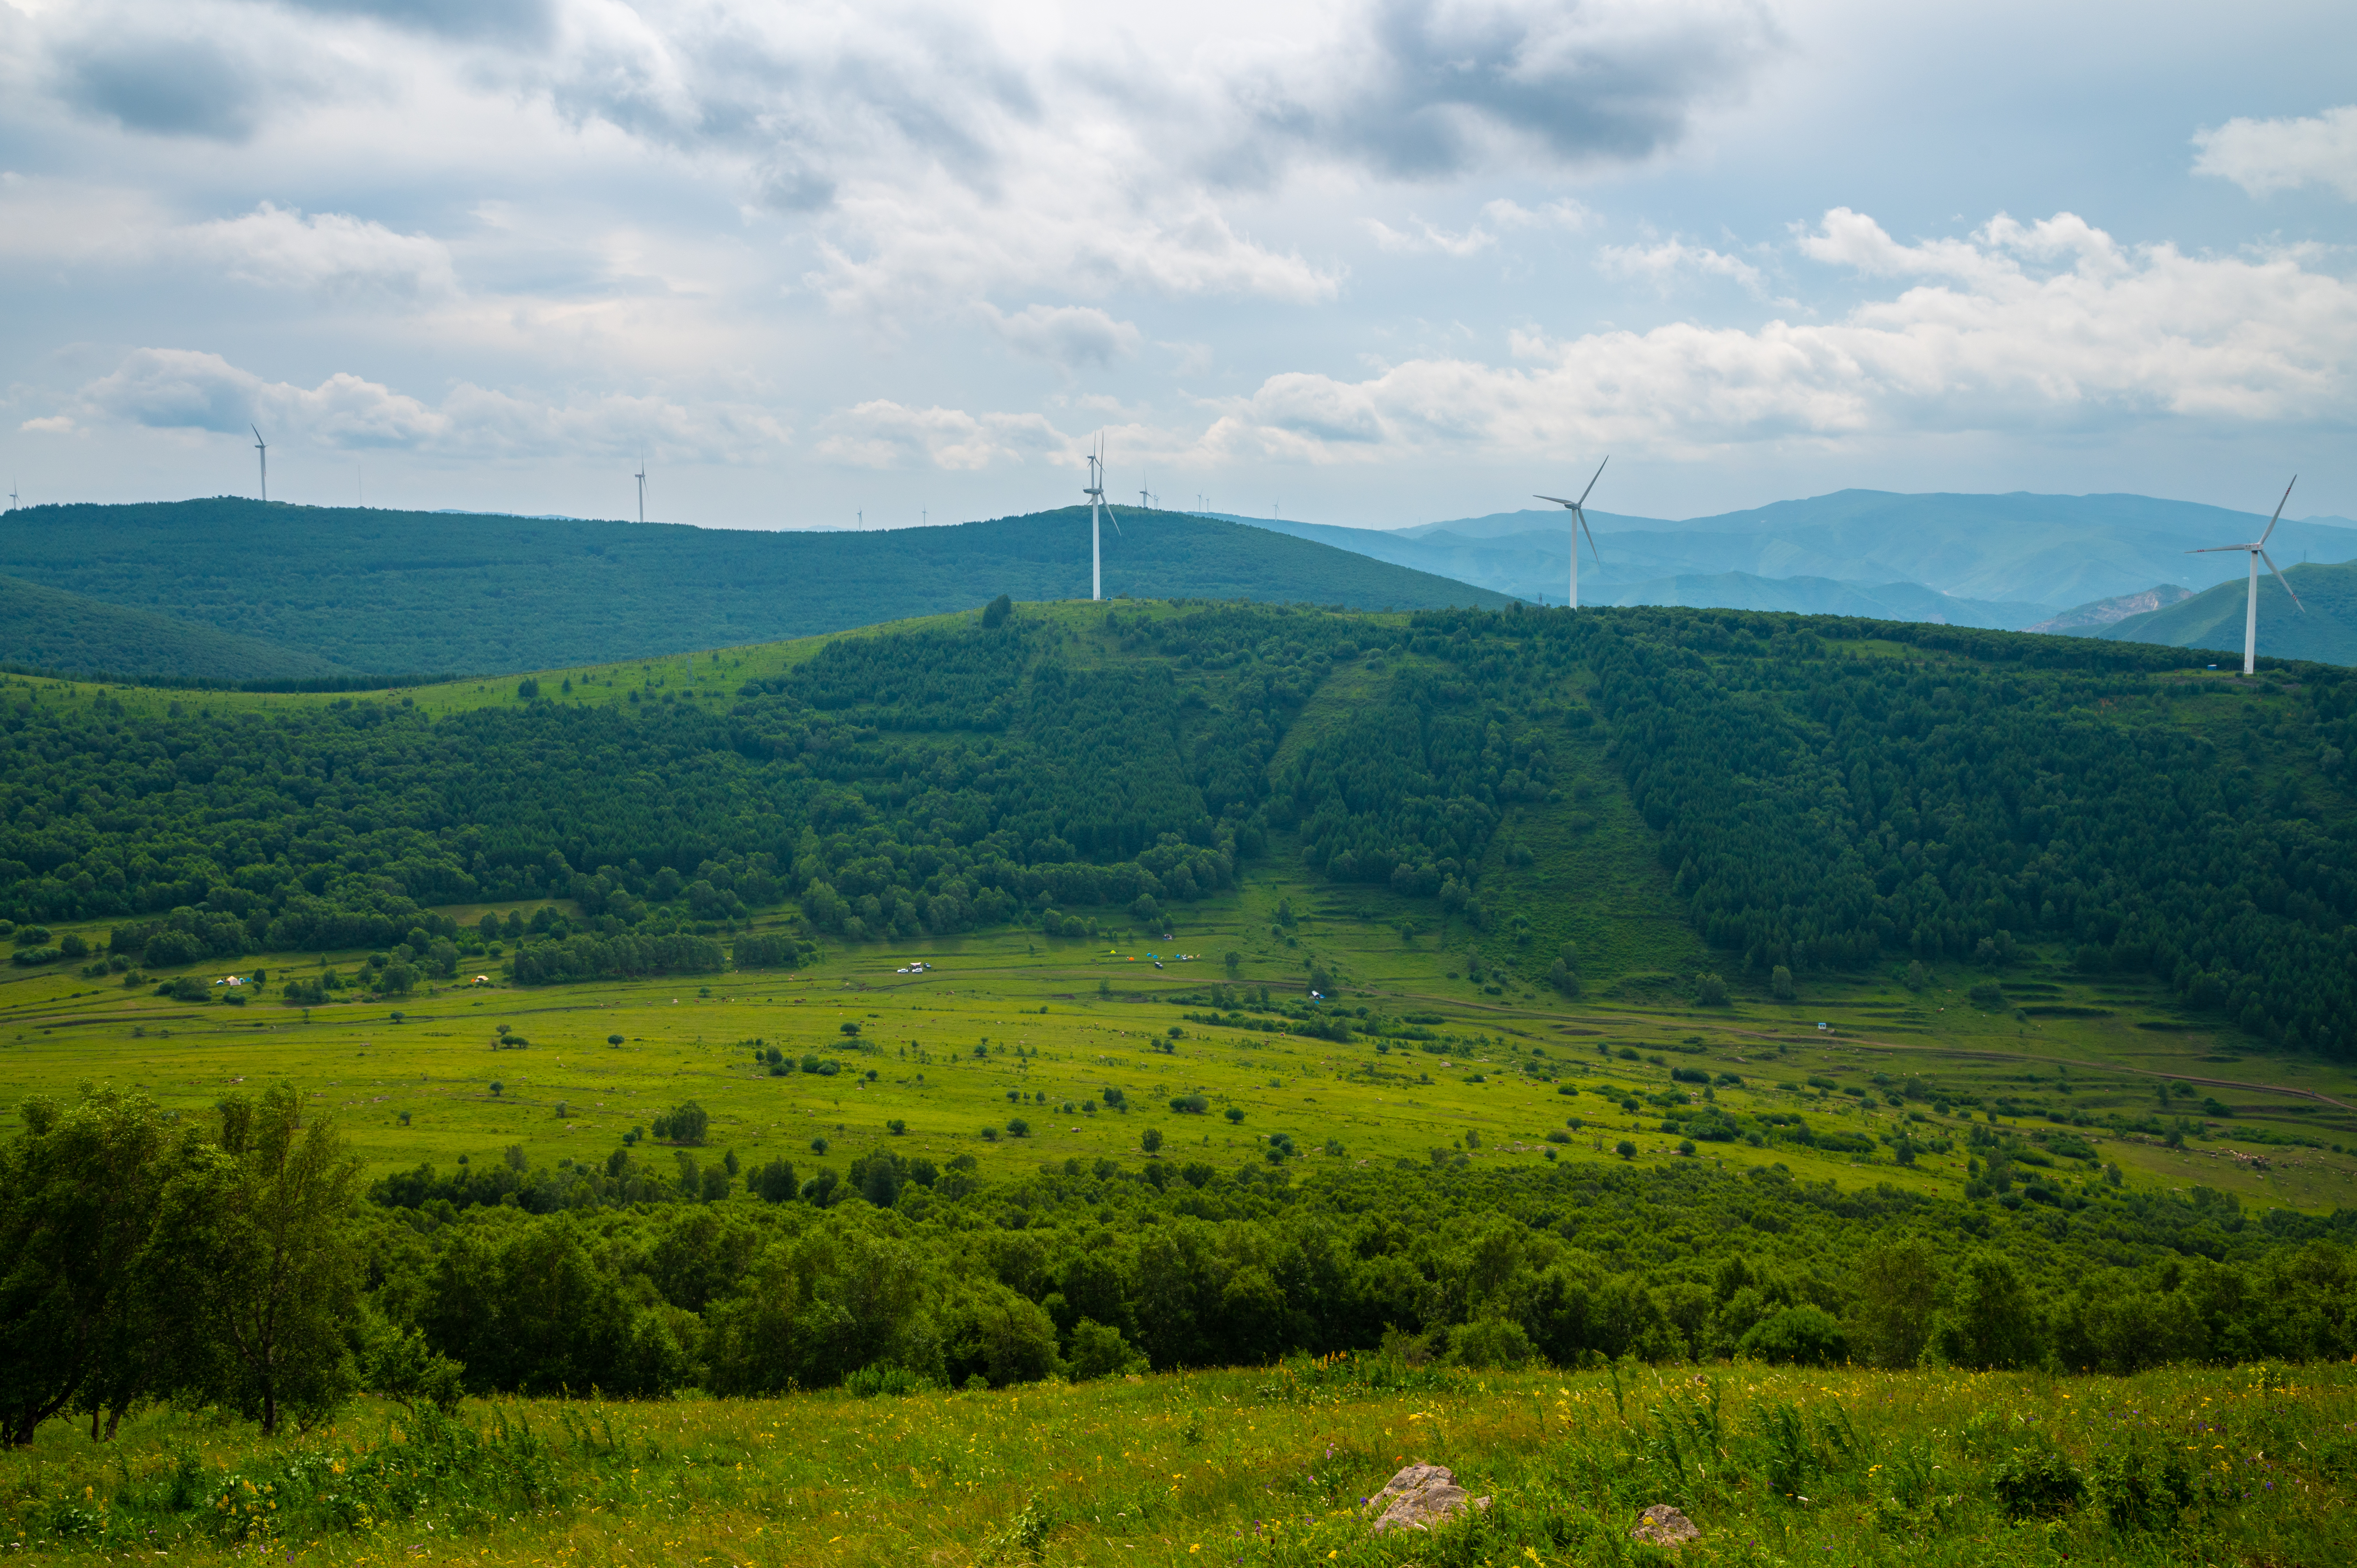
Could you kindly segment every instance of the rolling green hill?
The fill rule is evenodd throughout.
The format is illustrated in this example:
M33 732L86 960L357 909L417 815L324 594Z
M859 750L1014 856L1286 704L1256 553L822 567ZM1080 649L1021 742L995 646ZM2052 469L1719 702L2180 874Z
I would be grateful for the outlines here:
M189 958L397 941L430 906L565 897L578 907L523 980L717 969L729 924L791 897L805 940L874 942L1027 924L1051 935L1159 927L1263 865L1479 953L1507 985L1659 968L1690 991L1704 943L1737 975L1858 972L1895 960L1974 959L1998 969L2021 942L2060 943L2088 972L2148 975L2252 1034L2337 1055L2357 1050L2357 981L2345 934L2357 918L2356 685L2319 665L2288 686L2206 677L2172 650L2083 639L1727 611L1426 612L1408 618L1305 609L1144 604L1038 607L833 639L723 694L643 671L534 678L508 703L448 710L427 690L392 703L311 700L165 713L27 686L6 705L8 823L0 832L0 913L20 921L122 918L117 951Z
M2306 607L2296 607L2273 575L2263 575L2259 592L2257 649L2263 657L2357 666L2357 564L2291 565L2285 574ZM2125 618L2092 632L2101 639L2210 650L2239 657L2244 646L2248 592L2246 580L2239 577L2166 607Z
M748 644L974 607L1002 592L1028 601L1084 597L1089 590L1089 521L1082 508L939 528L871 532L760 532L597 521L296 507L221 498L160 505L32 507L0 516L0 571L114 605L195 622L359 670L516 671ZM1103 532L1107 596L1306 602L1367 608L1505 605L1505 596L1320 544L1192 515L1125 512Z
M274 681L325 678L345 673L327 659L156 612L126 607L15 578L0 577L0 661L85 675L104 674L151 680Z

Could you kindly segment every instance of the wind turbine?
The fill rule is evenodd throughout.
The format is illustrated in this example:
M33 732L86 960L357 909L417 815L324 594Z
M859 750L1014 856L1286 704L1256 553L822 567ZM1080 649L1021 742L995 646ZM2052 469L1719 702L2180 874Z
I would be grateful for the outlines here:
M255 447L259 456L261 495L262 502L267 503L267 483L266 444L261 436L257 425L249 424L256 436Z
M1568 510L1572 515L1571 556L1567 606L1576 610L1578 607L1578 579L1577 549L1581 534L1586 532L1591 552L1596 554L1600 567L1600 556L1584 512L1584 504L1609 461L1608 454L1577 501L1534 494L1534 498L1552 501Z
M645 469L642 449L640 462L634 476L637 483L638 496L638 522L644 524L644 503L647 475Z
M1092 520L1092 601L1102 601L1101 534L1100 517L1113 521L1117 534L1122 533L1114 507L1105 498L1106 469L1103 455L1103 435L1100 431L1096 451L1086 456L1090 469L1090 483L1083 492L1090 499Z
M1101 431L1096 451L1086 456L1090 469L1090 483L1083 492L1091 500L1092 524L1092 601L1102 601L1100 512L1105 510L1103 484L1103 435Z
M10 510L18 510L19 500L16 481L12 478L12 488L9 493Z
M2303 615L2306 609L2264 548L2297 481L2294 475L2259 541L2230 546L2212 547L2185 552L2189 553L2222 553L2239 550L2249 553L2249 572L2245 625L2245 643L2243 673L2246 676L2255 673L2258 582L2256 570L2263 558Z

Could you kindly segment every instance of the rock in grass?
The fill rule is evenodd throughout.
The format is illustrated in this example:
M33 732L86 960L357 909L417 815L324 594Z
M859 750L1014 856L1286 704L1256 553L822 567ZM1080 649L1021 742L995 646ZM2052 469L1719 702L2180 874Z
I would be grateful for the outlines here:
M1700 1536L1699 1529L1678 1509L1669 1505L1653 1505L1644 1510L1638 1524L1631 1532L1632 1540L1674 1550Z
M1465 1513L1469 1509L1488 1509L1491 1500L1489 1497L1470 1498L1446 1467L1419 1463L1402 1468L1367 1505L1367 1511L1381 1511L1372 1529L1375 1534L1401 1529L1426 1529Z

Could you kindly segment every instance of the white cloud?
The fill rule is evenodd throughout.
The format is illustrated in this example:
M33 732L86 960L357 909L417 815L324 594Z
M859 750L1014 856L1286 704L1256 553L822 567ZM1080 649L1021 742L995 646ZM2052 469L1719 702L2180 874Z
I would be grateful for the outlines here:
M1380 249L1392 253L1437 253L1466 260L1495 245L1503 232L1519 230L1563 229L1575 231L1587 226L1593 216L1581 203L1567 199L1552 200L1534 210L1506 198L1485 202L1480 210L1488 226L1477 221L1460 233L1452 233L1415 216L1409 217L1412 231L1397 230L1379 220L1367 219L1367 226Z
M1414 360L1357 382L1312 374L1281 374L1226 406L1202 441L1206 454L1352 463L1454 451L1548 452L1575 443L1687 455L1735 443L1794 437L1830 442L1915 432L2072 430L2166 420L2345 422L2357 413L2357 288L2290 255L2210 259L2156 244L2129 252L2070 213L2028 226L2000 216L1967 240L1900 246L1868 218L1836 209L1803 247L1810 255L1873 274L1932 274L1941 278L1860 306L1835 324L1772 322L1754 331L1678 322L1646 332L1604 331L1568 339L1518 334L1514 369L1463 360ZM2067 260L2068 267L2042 270L2024 261Z
M608 394L560 403L461 383L436 405L350 373L335 373L313 388L265 380L209 351L148 348L134 351L112 372L83 386L67 417L82 427L104 424L238 434L257 424L272 443L341 449L401 449L433 456L496 460L597 452L621 456L645 444L673 459L728 463L759 459L791 441L791 432L769 411L750 406Z
M888 400L874 400L832 415L820 424L819 456L843 465L883 470L930 466L950 471L978 471L1001 462L1021 462L1067 452L1072 443L1037 413L974 413L941 407L913 408Z
M1329 299L1339 291L1341 272L1258 243L1240 232L1208 198L1175 199L1158 212L1125 211L1116 219L1092 207L1089 189L1045 177L1006 201L986 201L947 181L919 189L866 181L840 192L823 264L803 280L839 313L896 328L914 319L951 315L990 295L1049 285L1083 296L1131 293L1167 297L1260 298L1303 305Z
M2357 105L2344 105L2313 117L2261 119L2234 118L2221 126L2197 131L2192 142L2200 150L2192 171L2232 180L2255 197L2314 184L2333 189L2345 198L2357 201Z
M415 298L456 294L457 284L447 246L428 235L403 235L379 223L339 213L305 214L264 201L253 211L238 218L188 226L173 236L188 251L211 260L231 277L272 287L315 289L336 294L377 294Z
M1758 268L1739 258L1706 246L1689 245L1674 237L1652 246L1604 246L1598 252L1598 268L1609 277L1645 280L1664 290L1678 274L1689 272L1728 278L1757 297L1763 293L1763 276Z
M1411 219L1417 231L1412 233L1395 230L1379 220L1368 220L1368 226L1380 249L1395 253L1436 252L1459 259L1468 259L1494 244L1497 236L1475 224L1460 234L1452 234L1419 219Z
M1104 311L1090 306L1050 306L1036 304L1009 316L986 304L980 307L998 335L1019 351L1074 370L1085 365L1104 366L1134 356L1141 336L1134 324L1114 319Z

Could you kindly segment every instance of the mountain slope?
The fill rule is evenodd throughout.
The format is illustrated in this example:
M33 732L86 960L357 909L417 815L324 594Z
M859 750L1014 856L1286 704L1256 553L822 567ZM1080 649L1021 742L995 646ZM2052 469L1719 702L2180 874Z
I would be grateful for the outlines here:
M2060 615L2020 629L2040 634L2089 633L2134 616L2171 606L2191 596L2188 590L2172 584L2162 584L2140 593L2110 596L2072 607Z
M99 674L151 679L237 681L311 679L347 673L324 658L154 611L109 604L81 595L14 578L0 577L0 660L86 676Z
M1088 516L1081 508L941 528L874 532L780 533L544 519L296 507L221 499L141 506L29 508L0 517L0 570L113 604L159 611L363 670L515 671L602 661L825 632L972 607L1002 592L1030 601L1088 596ZM1316 543L1206 518L1124 511L1120 531L1104 529L1104 585L1107 595L1313 602L1366 608L1504 605L1506 596Z
M2198 590L2237 570L2225 557L2186 554L2193 547L2252 537L2265 517L2192 503L2135 496L1911 495L1851 490L1738 512L1678 521L1591 512L1601 560L1582 554L1582 596L1621 603L1620 591L1670 578L1710 577L1729 572L1772 579L1818 577L1850 585L1915 584L1943 596L1986 605L2031 607L2009 625L2023 627L2067 607L2170 582ZM1241 519L1541 602L1562 603L1568 569L1568 530L1560 509L1533 509L1383 532ZM2282 523L2277 557L2341 560L2357 555L2357 532L2332 519Z
M2357 563L2339 565L2294 564L2285 574L2306 607L2297 608L2272 576L2263 576L2259 594L2257 650L2266 658L2309 660L2341 665L2357 665ZM2212 650L2239 656L2244 646L2247 595L2247 580L2240 576L2168 607L2128 618L2093 632L2101 639Z
M1593 586L1583 578L1584 603L1736 608L1804 614L1828 614L2012 630L2039 611L2037 606L1967 600L1942 594L1914 583L1866 584L1808 576L1769 578L1748 573L1729 572L1711 575L1684 575L1653 579L1627 585Z

